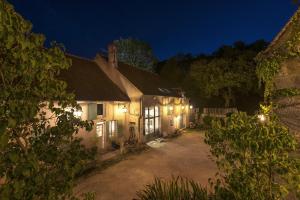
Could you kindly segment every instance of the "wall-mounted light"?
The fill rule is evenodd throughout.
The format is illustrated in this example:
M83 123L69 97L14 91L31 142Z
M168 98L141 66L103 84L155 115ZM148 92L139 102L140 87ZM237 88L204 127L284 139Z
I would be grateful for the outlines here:
M119 107L120 112L122 113L126 113L128 110L124 104L120 109Z
M191 105L188 107L191 109L193 109L193 106Z

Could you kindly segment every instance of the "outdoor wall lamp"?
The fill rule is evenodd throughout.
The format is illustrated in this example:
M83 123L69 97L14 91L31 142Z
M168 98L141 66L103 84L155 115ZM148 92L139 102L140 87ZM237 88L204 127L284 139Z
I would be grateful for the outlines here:
M120 112L122 113L126 113L128 110L124 104L120 109L119 107Z
M191 105L188 107L191 109L193 109L193 106Z

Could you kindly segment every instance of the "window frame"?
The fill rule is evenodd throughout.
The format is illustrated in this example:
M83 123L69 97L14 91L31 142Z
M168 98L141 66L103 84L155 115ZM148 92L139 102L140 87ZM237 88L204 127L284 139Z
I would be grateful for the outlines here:
M153 105L155 106L150 106L144 107L144 135L147 135L156 133L160 131L161 129L161 124L160 107L157 105ZM154 126L151 128L149 127ZM150 114L151 112L151 116ZM153 123L150 123L151 122Z
M112 120L108 121L108 132L107 130L109 138L111 138L115 136L117 136L118 132L118 121L116 120ZM113 127L115 128L112 128Z
M105 126L104 122L97 122L96 125L96 133L98 137L100 137L104 136L105 132ZM100 131L101 129L101 133L100 135Z
M98 110L96 110L97 116L104 116L104 104L102 103L97 103L96 109ZM102 114L99 114L98 112L99 110L98 109L99 107L97 106L99 106L102 105Z

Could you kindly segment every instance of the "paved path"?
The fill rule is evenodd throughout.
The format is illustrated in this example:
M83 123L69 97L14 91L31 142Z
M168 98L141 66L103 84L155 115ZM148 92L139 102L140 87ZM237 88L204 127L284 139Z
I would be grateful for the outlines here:
M179 175L185 177L191 178L203 185L207 185L208 178L213 177L216 171L216 165L208 158L209 152L209 148L203 141L203 134L195 132L188 132L175 139L170 140L162 147L148 151L139 155L131 156L128 159L110 167L105 170L81 180L79 184L75 189L75 194L79 194L85 192L96 192L96 200L127 200L132 199L135 195L136 191L142 189L144 185L152 182L155 175L157 177L169 178L173 175L175 176Z

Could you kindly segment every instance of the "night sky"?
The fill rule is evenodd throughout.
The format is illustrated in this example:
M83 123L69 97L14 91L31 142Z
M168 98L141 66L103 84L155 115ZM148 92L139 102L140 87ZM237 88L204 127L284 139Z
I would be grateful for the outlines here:
M239 39L249 43L259 39L271 40L280 30L292 15L297 7L289 0L166 0L51 0L8 0L22 16L31 21L34 27L33 32L44 33L49 41L54 40L65 45L67 52L85 57L93 58L99 50L106 48L107 44L116 39L130 37L146 41L153 47L155 55L162 60L179 53L190 53L194 54L209 53L215 50L223 44L230 44Z

